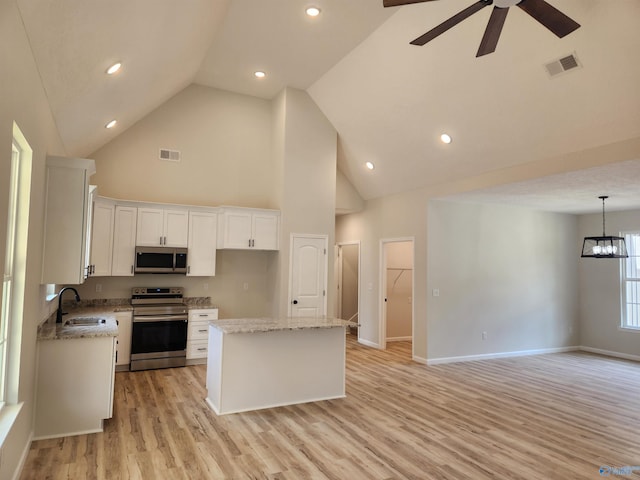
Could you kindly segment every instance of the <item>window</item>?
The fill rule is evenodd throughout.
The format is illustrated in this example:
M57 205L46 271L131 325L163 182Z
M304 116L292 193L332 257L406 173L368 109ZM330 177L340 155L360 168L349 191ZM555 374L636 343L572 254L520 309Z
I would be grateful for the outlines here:
M629 257L625 259L621 262L621 270L622 286L621 290L622 302L622 317L621 328L640 330L640 232L626 232L624 235Z
M5 251L0 253L0 259L4 260L3 282L0 309L0 410L8 402L13 403L17 402L17 391L19 368L20 346L24 300L29 207L32 151L16 124L14 123L10 168L8 183L3 182L2 187L8 190L8 205L6 231L6 244Z
M0 314L0 407L4 405L6 396L7 358L9 334L11 324L12 312L12 291L14 284L14 265L16 233L17 202L18 186L18 175L19 171L18 166L20 153L15 142L12 145L11 164L11 168L9 180L9 194L6 243L4 269L2 295L2 302Z

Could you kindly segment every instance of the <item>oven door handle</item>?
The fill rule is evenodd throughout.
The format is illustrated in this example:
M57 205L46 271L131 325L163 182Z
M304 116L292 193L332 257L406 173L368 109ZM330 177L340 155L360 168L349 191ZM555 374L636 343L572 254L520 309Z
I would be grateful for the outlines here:
M145 316L133 317L133 323L142 322L147 322L168 321L172 321L181 320L187 323L188 319L183 315L163 315L159 316Z

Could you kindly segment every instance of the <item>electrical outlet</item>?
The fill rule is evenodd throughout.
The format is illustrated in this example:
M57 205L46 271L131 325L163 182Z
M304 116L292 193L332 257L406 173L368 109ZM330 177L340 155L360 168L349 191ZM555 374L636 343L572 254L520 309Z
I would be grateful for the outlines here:
M482 340L487 340L487 336L488 337L486 330L485 332L482 332Z
M248 291L249 287L249 283L248 282L244 282L243 287L244 290L247 291Z
M204 283L203 285L203 289L206 291L207 289L208 291L209 285L208 283Z
M98 283L95 286L95 291L98 293L102 292L102 284Z
M439 297L440 295L439 289L433 289L432 292L433 297Z

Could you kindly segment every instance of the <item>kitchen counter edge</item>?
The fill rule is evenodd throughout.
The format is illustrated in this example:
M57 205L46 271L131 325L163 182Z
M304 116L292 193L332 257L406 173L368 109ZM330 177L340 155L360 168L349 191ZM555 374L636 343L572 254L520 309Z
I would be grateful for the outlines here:
M259 333L289 330L320 329L328 328L349 327L357 326L354 322L332 317L302 317L298 318L286 317L281 318L248 318L226 319L210 320L209 325L220 330L225 334L248 333Z

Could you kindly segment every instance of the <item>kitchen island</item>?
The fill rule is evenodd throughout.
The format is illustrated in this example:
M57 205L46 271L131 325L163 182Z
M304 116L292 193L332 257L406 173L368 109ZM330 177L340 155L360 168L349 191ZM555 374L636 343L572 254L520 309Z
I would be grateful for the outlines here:
M345 328L354 324L341 319L321 317L317 318L257 318L212 320L209 325L209 351L207 367L207 403L218 415L301 403L345 397Z

